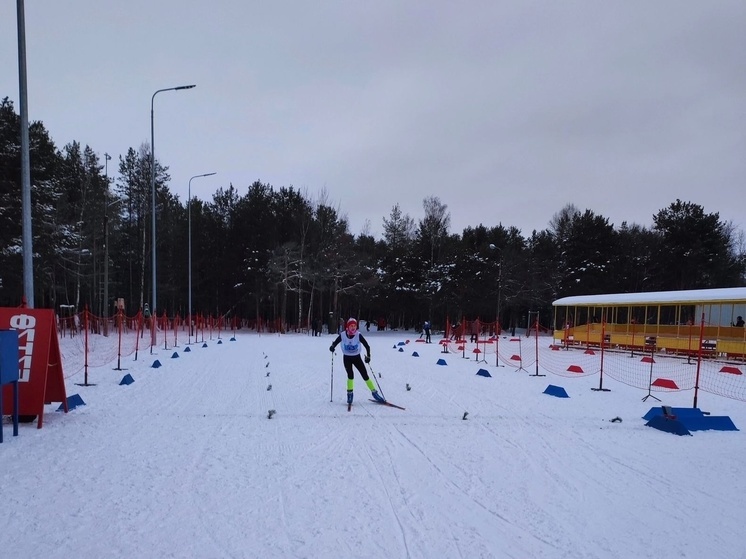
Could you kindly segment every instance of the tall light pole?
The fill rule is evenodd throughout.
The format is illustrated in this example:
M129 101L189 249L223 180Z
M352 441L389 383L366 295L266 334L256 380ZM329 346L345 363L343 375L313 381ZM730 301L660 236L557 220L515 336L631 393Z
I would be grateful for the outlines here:
M191 89L197 86L194 84L161 89L154 92L151 98L151 207L152 249L152 304L151 311L153 316L157 316L157 298L156 275L156 201L155 170L156 162L155 158L154 139L154 100L156 95L161 92ZM154 336L155 331L154 327L152 331Z
M105 153L105 180L106 184L104 214L104 257L105 261L104 266L104 303L103 307L104 329L105 335L108 335L108 312L109 308L108 289L109 285L108 281L109 261L108 223L109 192L108 171L108 162L111 158L108 153Z
M25 24L25 12L23 0L17 0L18 57L19 75L19 92L21 156L21 190L22 210L23 284L26 303L29 308L35 308L34 294L32 231L31 181L30 176L30 147L28 117L27 83Z
M188 319L190 323L189 326L189 343L191 343L192 329L193 320L192 313L192 260L191 237L191 181L195 178L205 177L215 175L215 172L208 173L192 176L189 181L188 188Z

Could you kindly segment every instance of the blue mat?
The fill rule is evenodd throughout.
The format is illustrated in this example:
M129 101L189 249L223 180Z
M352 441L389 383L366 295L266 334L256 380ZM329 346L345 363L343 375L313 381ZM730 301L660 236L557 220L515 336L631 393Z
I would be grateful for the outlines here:
M671 414L677 418L700 417L704 416L703 412L698 408L681 408L671 407ZM662 406L657 406L650 409L642 418L648 421L657 416L664 416Z
M677 422L688 432L676 434L692 434L688 431L716 430L723 431L737 431L739 430L728 416L711 416L703 412L698 408L670 408L670 413L672 417L665 418L662 405L650 409L643 418L648 421L647 426L652 426L658 428L664 424L659 421L653 422L656 418L662 418L667 421L672 422Z
M682 422L677 419L669 419L662 415L656 415L649 421L645 425L662 431L671 433L682 436L691 434L688 429L684 426Z

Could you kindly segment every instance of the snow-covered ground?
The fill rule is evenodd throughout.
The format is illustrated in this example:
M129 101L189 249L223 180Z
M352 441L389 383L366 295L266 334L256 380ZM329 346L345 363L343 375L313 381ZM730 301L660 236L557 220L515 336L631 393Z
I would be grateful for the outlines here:
M355 404L348 414L341 356L328 352L333 336L239 334L192 345L124 359L125 372L112 370L116 363L89 370L87 387L73 341L61 340L68 396L79 394L87 404L65 414L48 404L42 430L24 423L17 438L4 418L5 441L0 447L0 551L7 558L388 558L746 558L743 534L746 520L746 404L700 392L698 406L714 415L728 415L741 431L697 431L689 438L646 427L642 416L659 402L641 399L648 393L607 379L608 392L591 391L599 384L596 376L567 379L475 362L456 354L441 354L441 345L418 343L416 332L370 332L372 367L385 396L407 411L373 404L363 382L356 376ZM657 394L667 405L692 407L693 391ZM571 398L557 398L542 393L549 383L564 387ZM125 373L136 379L130 386L118 385ZM492 378L475 375L481 367L490 371ZM151 368L157 358L164 366Z

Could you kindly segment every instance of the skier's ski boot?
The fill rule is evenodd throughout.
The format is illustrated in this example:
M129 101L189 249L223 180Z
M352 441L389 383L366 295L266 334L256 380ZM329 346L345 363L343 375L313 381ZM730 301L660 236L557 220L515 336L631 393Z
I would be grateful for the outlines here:
M347 402L348 404L352 404L353 402L353 392L352 390L348 390L347 393Z
M380 403L384 403L386 400L381 396L377 390L373 390L372 392L372 396L376 401Z

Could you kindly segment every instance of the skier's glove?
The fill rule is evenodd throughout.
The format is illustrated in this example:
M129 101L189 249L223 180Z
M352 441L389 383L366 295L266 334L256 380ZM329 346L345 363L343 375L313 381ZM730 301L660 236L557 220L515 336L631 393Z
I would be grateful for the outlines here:
M370 355L366 355L365 360L364 358L365 362L366 363L370 363Z
M329 347L330 352L334 352L335 348L333 345Z

